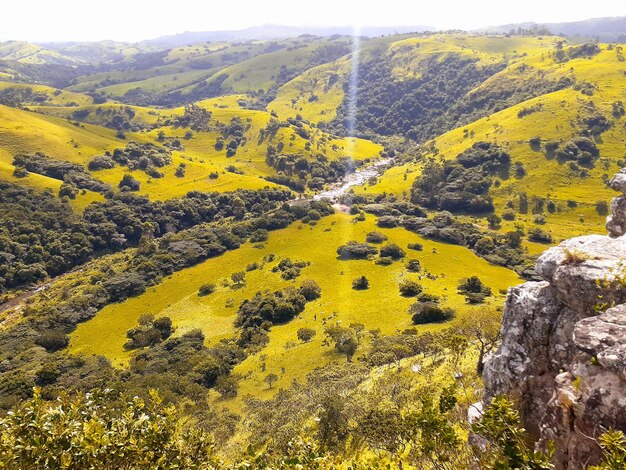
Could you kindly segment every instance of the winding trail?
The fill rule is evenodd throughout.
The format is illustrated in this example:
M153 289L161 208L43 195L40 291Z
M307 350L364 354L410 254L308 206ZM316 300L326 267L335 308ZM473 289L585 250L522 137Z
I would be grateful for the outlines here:
M29 298L38 293L44 291L51 285L55 282L65 277L70 274L75 273L77 269L74 269L53 278L48 279L45 283L22 293L1 304L0 305L0 314L14 307L19 305ZM0 324L2 321L0 318Z

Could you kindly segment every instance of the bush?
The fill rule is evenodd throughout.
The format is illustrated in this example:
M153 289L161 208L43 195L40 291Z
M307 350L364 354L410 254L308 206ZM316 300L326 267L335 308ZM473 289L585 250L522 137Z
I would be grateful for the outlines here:
M140 275L134 272L123 272L103 281L102 286L108 294L111 302L117 302L140 294L144 292L146 288L146 282Z
M497 215L493 213L487 216L487 220L490 228L495 229L499 228L501 225L501 221L502 219Z
M245 283L245 272L241 271L240 272L236 272L231 274L231 280L232 280L234 284L239 285Z
M423 172L414 181L411 191L411 202L433 209L476 213L485 212L492 212L494 208L489 192L492 182L491 177L496 174L501 174L506 171L510 163L510 155L498 146L488 142L477 142L473 146L457 156L456 161L447 160L441 163L431 160L426 163Z
M13 176L17 178L24 178L28 176L29 175L29 171L24 168L15 166L17 167L14 168Z
M371 232L369 232L366 236L366 242L371 243L381 243L387 240L388 238L387 236L379 232L375 231Z
M227 398L232 398L237 396L239 384L236 378L232 376L228 375L229 376L221 376L216 380L215 389L222 397Z
M433 302L416 302L411 308L410 310L413 315L412 320L414 324L439 323L451 320L454 316L454 311L450 308L444 308Z
M36 344L45 348L47 352L52 352L60 350L65 348L69 343L69 338L63 330L57 329L43 331L35 340Z
M321 297L321 288L313 279L308 279L303 281L300 288L300 292L304 297L307 301L311 301Z
M136 180L133 176L129 174L125 174L122 179L117 186L122 190L131 191L139 191L140 187L140 182Z
M365 243L361 243L354 241L349 241L346 245L342 245L337 249L337 253L341 259L364 259L369 257L369 256L377 254L378 250L374 247Z
M405 257L406 255L405 251L398 246L398 245L394 243L390 243L380 248L380 257L389 257L393 259L399 259Z
M268 231L264 229L259 229L255 231L250 235L250 242L254 243L263 242L267 240L268 238Z
M415 259L412 259L407 262L406 267L407 271L412 272L420 272L421 270L421 265L420 261Z
M355 290L366 290L370 287L368 279L364 276L360 276L352 281L352 288Z
M528 235L528 239L531 241L541 243L551 243L553 240L551 235L543 230L539 228L534 228L529 230Z
M210 294L214 292L216 288L216 285L212 283L208 283L200 286L198 293L199 296L205 296Z
M609 207L607 202L605 201L597 201L595 205L596 211L600 216L605 216L607 215L609 211Z
M311 328L300 328L297 332L297 336L299 340L305 343L311 341L316 334L316 330Z
M88 394L81 393L52 402L45 402L40 391L36 390L33 398L23 403L10 414L0 419L0 468L81 468L118 469L127 468L217 468L219 460L215 455L211 437L201 430L180 426L179 416L171 407L166 406L155 391L151 391L148 401L138 397L129 398L120 394L96 389ZM15 442L31 443L19 448Z
M95 156L88 164L88 168L90 171L94 171L106 169L111 169L115 167L115 161L109 156Z
M173 331L170 317L161 317L155 320L150 316L142 316L139 320L139 325L127 331L128 342L123 345L126 350L130 350L152 346L170 337Z
M409 249L417 251L423 251L423 245L419 243L411 243L406 246L409 248Z
M515 212L511 210L507 210L503 212L501 218L507 221L511 221L515 220L516 216Z
M479 278L478 276L471 276L471 277L460 280L459 284L457 289L459 293L464 294L472 293L477 294L483 294L486 296L491 296L492 292L490 288L485 285Z
M402 296L407 297L415 297L422 293L422 288L417 282L410 280L404 280L399 286L399 290Z
M301 291L292 287L289 287L281 291L261 293L259 292L252 298L241 303L237 312L238 317L236 321L236 325L246 328L260 327L268 321L270 326L274 324L286 323L298 315L304 310L307 300Z

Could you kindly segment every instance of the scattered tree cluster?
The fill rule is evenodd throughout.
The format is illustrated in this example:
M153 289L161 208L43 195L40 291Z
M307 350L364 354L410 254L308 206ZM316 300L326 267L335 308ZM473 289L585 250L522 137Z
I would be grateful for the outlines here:
M492 182L491 175L498 173L508 177L508 166L510 162L510 155L496 145L486 142L480 142L474 144L471 148L458 155L455 161L445 161L441 163L432 160L427 163L421 175L415 179L411 192L411 197L413 202L430 208L458 212L491 212L494 208L489 192Z

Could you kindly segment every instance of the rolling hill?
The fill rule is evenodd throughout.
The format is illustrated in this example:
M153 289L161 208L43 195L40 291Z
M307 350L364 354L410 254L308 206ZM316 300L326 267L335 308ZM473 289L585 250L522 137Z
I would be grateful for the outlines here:
M320 411L336 405L315 394L350 379L349 392L367 411L353 419L383 423L394 404L368 395L401 377L420 376L404 391L428 390L429 381L456 389L464 413L480 390L476 359L488 352L470 327L475 318L497 323L507 289L524 279L537 279L533 260L547 247L572 236L601 232L612 194L607 179L626 164L626 64L620 43L575 43L558 36L530 34L416 33L372 37L289 35L277 31L271 39L188 33L138 44L112 43L35 46L24 43L0 44L0 60L7 70L0 78L0 204L7 209L0 235L0 300L12 301L0 306L0 408L18 404L38 384L50 398L71 387L86 389L93 383L142 395L152 386L223 440L225 454L236 454L262 420L264 405L298 417L291 399L304 388ZM70 64L80 66L63 78L31 74ZM295 429L320 426L311 414L294 424ZM348 190L344 184L364 170L371 172ZM24 220L19 220L12 196L25 205ZM355 436L350 444L366 446L364 461L376 454ZM318 197L331 188L337 196L331 202ZM77 249L78 253L62 253L60 242ZM457 419L454 430L468 425Z

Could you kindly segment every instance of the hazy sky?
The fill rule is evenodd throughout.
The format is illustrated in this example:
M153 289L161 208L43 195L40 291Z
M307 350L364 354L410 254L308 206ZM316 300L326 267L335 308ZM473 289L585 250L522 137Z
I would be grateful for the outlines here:
M187 31L230 30L265 24L312 25L343 25L392 26L425 25L446 29L451 28L468 29L491 25L530 21L545 22L571 21L596 17L626 15L626 2L622 0L473 0L288 0L207 0L201 1L179 0L3 0L0 9L0 39L19 39L35 41L59 40L92 40L109 39L134 41Z

